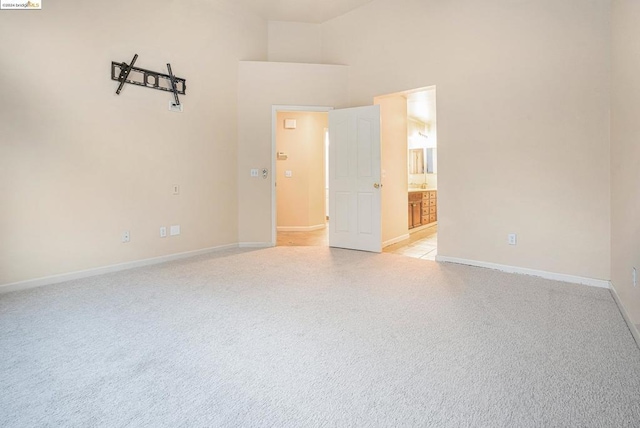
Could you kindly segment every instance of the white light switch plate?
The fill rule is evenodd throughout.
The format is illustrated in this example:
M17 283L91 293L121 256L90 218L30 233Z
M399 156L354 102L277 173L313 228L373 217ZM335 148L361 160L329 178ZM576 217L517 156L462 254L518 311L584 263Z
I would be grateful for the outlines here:
M292 172L291 170L287 170L286 172L285 170L285 177L290 178L292 177Z
M180 235L181 231L180 229L180 225L174 225L170 226L170 236L173 236Z
M259 175L259 170L257 169L251 169L251 172L250 170L251 177L258 177Z

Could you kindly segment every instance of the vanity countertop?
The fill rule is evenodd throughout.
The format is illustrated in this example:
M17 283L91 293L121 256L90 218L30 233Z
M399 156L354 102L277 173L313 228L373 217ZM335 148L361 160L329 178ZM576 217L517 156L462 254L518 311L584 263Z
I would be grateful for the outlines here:
M433 191L437 191L437 188L428 187L426 188L409 188L408 191L409 193L416 192Z

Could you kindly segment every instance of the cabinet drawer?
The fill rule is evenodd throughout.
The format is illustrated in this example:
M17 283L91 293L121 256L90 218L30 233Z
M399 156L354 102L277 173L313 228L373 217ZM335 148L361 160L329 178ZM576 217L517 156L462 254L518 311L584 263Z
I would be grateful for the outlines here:
M428 200L430 196L429 197L430 192L423 192L422 195L422 199L424 200Z
M431 191L426 193L430 194L429 195L430 200L431 199L435 199L437 194L437 192L435 191Z
M429 205L432 206L436 206L436 203L437 205L436 199L429 199Z
M430 223L430 217L428 216L424 216L423 215L421 224L424 225Z
M430 214L429 218L429 222L435 222L437 219L437 215L435 214Z
M429 213L432 214L436 214L437 209L435 205L434 206L430 206L429 209Z
M421 201L422 199L422 193L420 192L411 192L410 191L408 200L411 202Z

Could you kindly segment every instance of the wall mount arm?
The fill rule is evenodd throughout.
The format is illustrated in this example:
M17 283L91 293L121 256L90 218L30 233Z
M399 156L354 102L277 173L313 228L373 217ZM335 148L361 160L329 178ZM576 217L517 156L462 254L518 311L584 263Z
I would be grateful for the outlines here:
M186 95L186 79L174 76L171 70L170 64L167 64L170 75L152 71L134 66L139 55L135 54L130 64L112 61L111 66L111 79L120 83L116 93L118 96L126 83L149 88L173 93L176 105L180 105L178 97L178 94Z
M138 57L138 54L135 54L131 62L128 66L124 63L122 65L127 67L121 69L120 75L118 79L120 82L119 86L116 92L119 95L124 85L127 80L132 69Z
M171 66L168 62L167 64L167 68L169 73L171 86L174 96L175 100L175 104L176 106L180 106L177 89L176 86L176 82L175 77L172 72Z

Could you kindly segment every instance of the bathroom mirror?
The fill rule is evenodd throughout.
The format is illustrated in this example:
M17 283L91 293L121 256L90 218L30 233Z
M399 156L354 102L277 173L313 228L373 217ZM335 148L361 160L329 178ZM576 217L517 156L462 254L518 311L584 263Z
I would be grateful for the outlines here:
M421 149L409 149L409 174L425 174L425 149L419 148Z
M429 174L434 174L435 172L435 149L433 148L427 148L426 151L426 173Z

